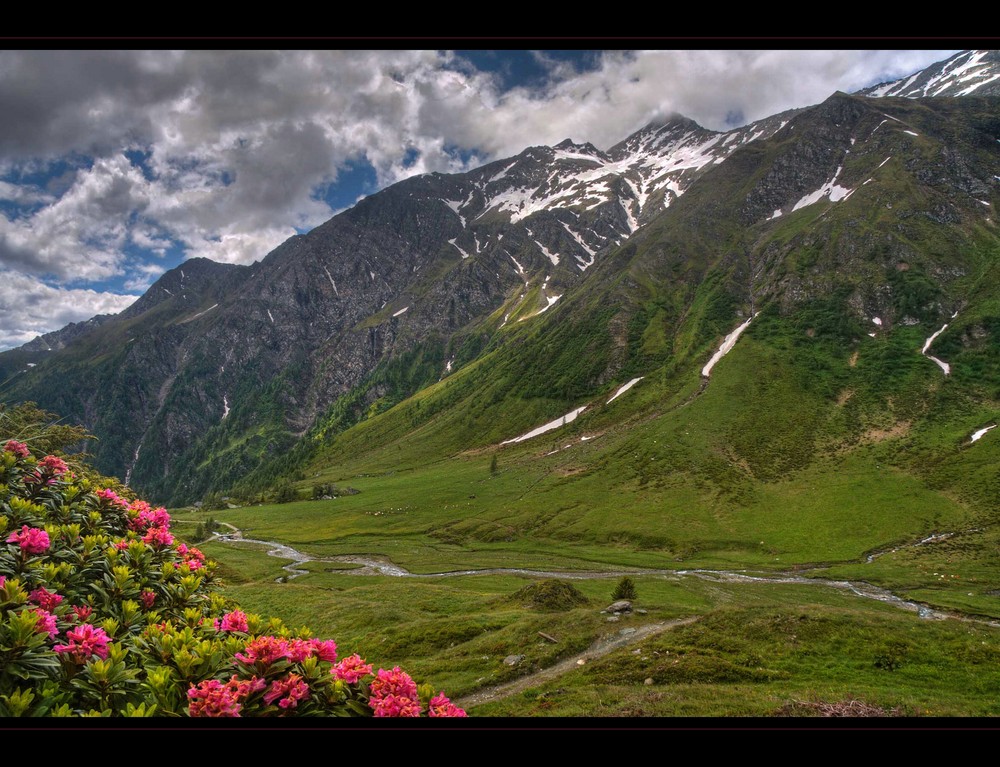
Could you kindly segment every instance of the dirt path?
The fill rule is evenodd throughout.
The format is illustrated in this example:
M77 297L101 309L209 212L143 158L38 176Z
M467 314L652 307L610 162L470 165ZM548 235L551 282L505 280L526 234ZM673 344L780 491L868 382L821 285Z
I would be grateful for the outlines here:
M507 697L562 675L610 652L679 626L688 625L698 620L700 615L663 622L644 625L627 634L611 634L600 638L585 651L560 661L554 665L506 683L483 689L454 701L461 707L467 708Z

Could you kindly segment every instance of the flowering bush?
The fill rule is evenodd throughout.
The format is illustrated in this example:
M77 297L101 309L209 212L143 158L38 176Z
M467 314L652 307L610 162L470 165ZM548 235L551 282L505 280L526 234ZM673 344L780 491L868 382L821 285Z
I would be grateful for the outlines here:
M356 653L338 660L337 643L290 630L281 621L241 611L217 591L213 564L197 549L174 541L167 510L124 497L125 490L99 487L100 482L73 473L63 459L50 455L36 458L27 444L11 439L0 450L0 716L75 716L80 715L230 717L257 716L466 716L446 696L416 682L398 667L376 670Z

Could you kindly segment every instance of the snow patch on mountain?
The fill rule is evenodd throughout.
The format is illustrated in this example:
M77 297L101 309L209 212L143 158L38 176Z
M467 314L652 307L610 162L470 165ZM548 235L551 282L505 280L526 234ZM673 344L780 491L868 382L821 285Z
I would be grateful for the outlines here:
M462 227L466 228L466 219L458 212L465 203L461 201L443 200L440 200L453 211L460 220Z
M969 95L982 86L994 81L1000 78L1000 73L988 77L988 79L979 81L968 87L960 91L955 95L959 96L964 96Z
M324 264L323 268L336 294L339 298L339 291L334 280L332 276Z
M503 441L501 444L505 444L518 443L556 429L571 422L576 419L579 414L586 410L587 406L582 406L559 418L541 426L515 438Z
M997 427L997 424L993 424L978 430L971 435L970 443L974 443L980 439L988 432L993 429Z
M556 254L551 252L542 244L536 239L533 239L533 241L539 248L545 256L549 258L553 265L559 265L559 256Z
M500 180L506 177L507 173L517 164L516 160L491 177L486 183L492 183Z
M835 184L843 167L839 165L833 178L815 191L802 197L793 207L793 211L814 204L824 197L828 197L831 202L836 202L847 198L852 194L854 190Z
M465 259L472 257L459 246L458 246L456 242L457 238L454 238L447 241L452 245L460 252L462 258Z
M560 295L550 296L546 296L547 305L540 310L535 316L543 313L553 306L562 296L561 293Z
M639 225L631 210L631 208L627 200L621 198L620 203L626 215L630 233L634 233L638 229Z
M217 308L218 304L217 303L204 310L196 314L190 318L181 322L180 325L192 321Z
M726 336L720 347L700 372L703 377L710 377L711 371L717 362L723 358L735 345L737 340L750 324L753 318L757 316L758 312L749 318Z
M582 237L571 229L565 222L561 222L563 227L572 238L592 257L596 254L596 251L586 244ZM592 259L590 263L594 263Z
M607 400L606 404L609 404L633 387L637 383L645 378L641 376L632 379L623 385Z
M927 357L936 363L942 370L945 376L950 374L950 365L935 357L927 353L936 338L948 328L949 324L946 323L937 331L927 338L921 351L921 354ZM957 316L957 311L952 317Z

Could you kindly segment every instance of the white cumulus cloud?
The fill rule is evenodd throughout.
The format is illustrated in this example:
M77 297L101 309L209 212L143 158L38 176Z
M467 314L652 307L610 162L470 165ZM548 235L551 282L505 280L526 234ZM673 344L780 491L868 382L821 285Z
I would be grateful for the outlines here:
M111 314L120 312L135 301L136 297L86 289L67 289L51 286L20 273L0 270L0 314L5 320L0 326L0 349L21 345L46 332L63 327L71 322L84 321L98 314Z

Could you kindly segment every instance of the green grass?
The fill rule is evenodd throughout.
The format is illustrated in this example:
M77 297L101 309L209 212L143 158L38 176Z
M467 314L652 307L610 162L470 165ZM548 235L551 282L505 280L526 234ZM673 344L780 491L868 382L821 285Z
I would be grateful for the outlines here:
M1000 713L994 692L1000 680L1000 632L992 628L953 621L922 621L915 614L828 587L806 584L716 583L692 577L636 576L637 606L648 611L610 624L600 610L609 603L614 580L572 581L587 602L535 608L511 598L533 580L510 576L476 576L441 579L408 579L344 575L312 562L311 574L287 583L274 583L274 560L257 551L214 544L212 552L226 568L237 567L262 579L231 584L225 592L251 611L278 616L291 625L308 625L317 636L335 637L343 653L357 651L379 666L401 665L455 697L516 678L586 650L597 639L628 628L679 617L702 616L696 623L651 637L575 668L553 681L472 710L473 715L640 716L771 716L794 701L829 702L858 699L912 716L991 716ZM503 663L508 655L525 655L515 667ZM876 665L882 658L895 661L893 671ZM540 636L540 631L558 639L555 644Z
M910 716L994 716L1000 713L995 691L1000 679L1000 636L996 630L957 623L924 621L901 611L853 603L824 592L789 592L783 605L779 586L748 598L754 589L744 588L739 603L714 610L693 625L678 628L584 665L549 683L473 710L474 715L560 716L774 716L794 702L833 702L859 700ZM898 665L889 671L886 658Z

